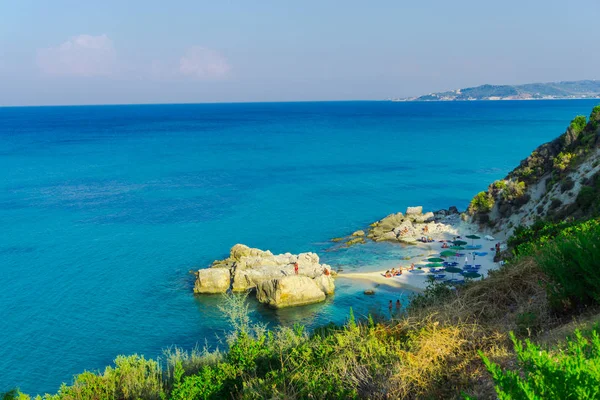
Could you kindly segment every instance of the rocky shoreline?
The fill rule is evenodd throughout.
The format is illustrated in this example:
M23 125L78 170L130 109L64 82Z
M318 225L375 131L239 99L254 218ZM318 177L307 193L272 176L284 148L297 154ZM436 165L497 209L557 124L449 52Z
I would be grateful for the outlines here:
M255 291L257 300L271 307L276 308L305 305L323 301L336 290L333 278L334 273L328 264L320 264L318 255L314 253L303 253L296 255L289 253L275 255L269 251L265 251L240 244L236 244L231 250L228 259L214 261L210 268L201 269L196 272L195 293L204 294L225 293L230 290L234 292ZM297 274L295 270L296 264L298 268Z
M419 242L422 237L426 237L431 235L454 231L453 226L460 222L462 215L454 205L447 210L443 209L435 212L429 212L423 213L423 206L416 207L408 207L404 214L400 212L386 216L386 217L369 225L366 234L364 230L357 231L348 236L336 238L332 239L332 242L339 243L344 247L349 247L358 244L362 244L366 243L366 239L370 239L376 242L388 241L406 244L415 244Z
M321 302L334 293L335 285L333 277L337 274L329 265L320 263L319 256L314 253L301 253L297 255L289 253L275 255L271 252L249 247L241 243L231 247L229 258L214 261L209 268L200 269L195 273L196 277L194 292L198 294L216 294L220 293L253 291L258 301L274 308L280 308L305 305ZM456 226L461 220L461 214L456 207L451 207L447 210L423 213L423 207L408 207L405 213L391 214L380 220L373 223L366 230L358 230L346 237L332 239L333 242L340 242L343 247L366 243L367 238L376 242L389 241L405 244L418 244L422 237L436 236L447 233L456 234ZM297 274L295 270L296 264L298 268Z

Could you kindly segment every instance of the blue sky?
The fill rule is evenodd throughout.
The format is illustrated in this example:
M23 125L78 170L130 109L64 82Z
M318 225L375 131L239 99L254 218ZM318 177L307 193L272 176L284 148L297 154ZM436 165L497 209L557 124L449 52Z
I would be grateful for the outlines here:
M600 0L507 0L499 2L460 0L380 1L253 1L123 0L117 1L17 0L0 2L0 105L144 103L381 99L414 95L488 83L507 84L561 80L600 79L600 56L597 25L600 14Z

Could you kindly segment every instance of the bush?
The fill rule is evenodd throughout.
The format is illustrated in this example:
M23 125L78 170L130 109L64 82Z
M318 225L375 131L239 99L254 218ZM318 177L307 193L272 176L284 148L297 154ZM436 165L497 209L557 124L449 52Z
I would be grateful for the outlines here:
M555 210L556 209L562 205L562 201L560 199L554 198L551 201L549 209L551 210Z
M487 370L491 373L499 399L598 399L600 395L600 338L597 331L593 330L589 339L583 337L580 331L576 331L574 340L567 340L566 351L546 351L526 340L524 344L518 341L511 332L511 337L517 357L519 370L515 371L509 370L503 371L499 365L490 361L488 357L481 355Z
M583 186L580 191L576 199L576 203L581 209L585 211L589 210L592 206L596 202L597 198L596 190L594 188L587 186Z
M587 124L586 117L582 115L579 115L574 118L571 123L569 127L574 133L579 133L583 131Z
M506 186L506 181L502 180L496 180L492 185L494 189L500 190L505 188Z
M469 206L469 212L472 216L477 213L484 213L489 212L492 208L494 204L494 198L488 193L482 191L475 196L472 200Z
M102 399L113 399L134 400L141 399L160 400L164 394L160 366L155 360L146 360L143 356L133 355L131 356L118 356L115 360L115 366L106 368L103 374L97 374L90 372L85 372L75 377L74 383L70 386L63 384L56 395L48 395L43 398L46 400L58 400L62 399L75 400Z
M598 270L600 259L600 225L597 220L592 220L587 223L580 224L564 230L552 241L546 244L540 251L538 261L541 269L547 274L551 281L547 286L549 296L552 303L557 309L582 305L600 304L600 279L598 275Z
M566 170L571 164L574 158L574 154L566 152L560 152L553 160L553 164L554 168L562 172Z
M600 105L594 107L590 115L590 123L593 130L597 129L600 123Z
M502 198L506 201L512 201L519 198L524 195L526 187L525 182L519 182L511 180L507 182L506 187L502 192Z
M575 183L571 177L568 177L561 181L561 192L563 192L563 193L570 190L574 188Z

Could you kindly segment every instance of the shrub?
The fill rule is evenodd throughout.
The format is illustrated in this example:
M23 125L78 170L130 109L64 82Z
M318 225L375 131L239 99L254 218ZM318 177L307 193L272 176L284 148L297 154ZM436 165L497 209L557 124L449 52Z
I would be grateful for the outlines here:
M554 168L562 172L566 170L570 165L572 162L574 158L574 154L566 152L560 152L553 160L553 164Z
M519 182L511 180L507 182L506 187L502 192L502 198L506 201L512 201L519 198L524 195L526 187L525 182Z
M579 115L574 118L571 123L569 127L574 133L579 133L583 131L587 124L586 117L582 115Z
M594 188L587 186L583 186L580 191L576 199L576 204L583 210L589 210L596 200L596 191Z
M493 377L497 394L500 400L515 399L596 399L600 397L600 338L597 331L593 330L589 339L583 337L580 331L576 331L574 340L567 340L566 350L549 352L533 344L527 339L523 345L511 332L511 337L517 357L519 370L515 371L509 370L503 371L499 365L490 361L488 357L481 354L484 364Z
M580 224L564 230L552 241L547 243L540 251L538 258L539 266L548 276L551 280L547 288L550 299L555 308L569 307L596 303L600 304L600 280L598 274L598 268L600 257L600 225L597 220L591 220L586 223Z
M590 115L590 123L592 127L595 131L598 127L600 123L600 105L594 107Z
M506 186L506 181L502 180L498 180L493 183L493 188L496 189L500 190L505 188Z
M106 368L103 374L97 374L90 372L85 372L75 377L74 383L70 386L63 384L56 395L43 397L46 400L57 400L61 399L76 400L101 399L113 399L134 400L141 399L160 400L164 395L160 366L155 360L146 360L143 356L133 355L131 356L118 356L115 360L115 366Z
M566 177L565 179L561 181L561 190L563 193L570 190L574 187L575 183L571 177Z
M472 215L476 213L484 213L489 212L492 208L494 204L494 198L488 193L482 191L475 196L472 200L469 207L469 213Z
M554 198L551 201L550 207L548 207L552 210L554 210L556 209L562 205L562 201L560 199Z

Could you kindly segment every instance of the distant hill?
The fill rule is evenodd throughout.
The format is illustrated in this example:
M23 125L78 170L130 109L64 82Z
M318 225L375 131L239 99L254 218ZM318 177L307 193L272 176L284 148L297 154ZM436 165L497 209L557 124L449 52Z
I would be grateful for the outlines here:
M453 101L476 100L518 100L541 99L575 99L600 98L600 80L582 80L580 81L569 81L542 83L535 83L519 85L484 85L444 92L434 93L416 97L397 99L391 101Z

